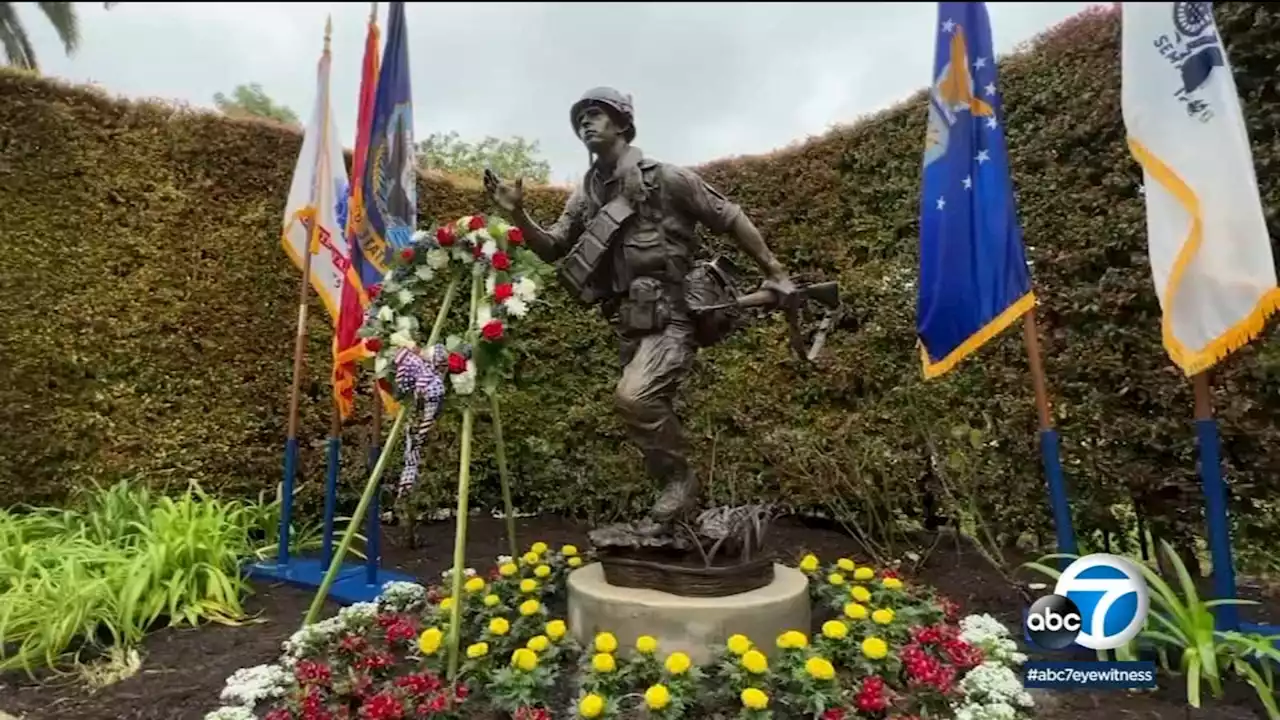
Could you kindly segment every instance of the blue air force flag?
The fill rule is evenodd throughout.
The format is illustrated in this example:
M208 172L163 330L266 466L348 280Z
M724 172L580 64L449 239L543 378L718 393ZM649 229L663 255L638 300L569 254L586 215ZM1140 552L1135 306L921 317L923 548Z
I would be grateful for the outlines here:
M933 75L930 88L920 211L921 238L917 325L925 376L931 378L944 374L1034 306L1002 128L1003 117L988 15L983 2L939 2Z
M389 10L387 39L378 81L362 189L369 230L365 238L365 256L381 266L376 269L384 275L393 252L410 245L417 224L416 165L408 46L404 2L391 2Z

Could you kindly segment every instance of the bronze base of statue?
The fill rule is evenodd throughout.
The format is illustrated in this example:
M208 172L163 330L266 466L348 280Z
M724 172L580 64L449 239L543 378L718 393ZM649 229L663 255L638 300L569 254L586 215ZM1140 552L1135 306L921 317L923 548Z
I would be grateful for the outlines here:
M748 592L768 585L774 581L774 562L761 553L764 536L773 514L772 508L757 506L718 508L704 512L693 522L658 523L650 519L635 523L620 523L599 528L588 534L609 584L616 586L656 590L683 597L720 597Z

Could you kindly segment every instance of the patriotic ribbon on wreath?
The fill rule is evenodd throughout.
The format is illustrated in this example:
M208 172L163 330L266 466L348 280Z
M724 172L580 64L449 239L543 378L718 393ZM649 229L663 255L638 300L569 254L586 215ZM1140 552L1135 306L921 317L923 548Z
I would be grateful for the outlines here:
M437 344L423 353L407 348L401 348L394 356L396 386L412 399L417 417L413 430L405 434L405 460L397 488L397 497L402 497L416 485L421 449L441 412L446 391L444 376L448 366L448 353L444 346Z

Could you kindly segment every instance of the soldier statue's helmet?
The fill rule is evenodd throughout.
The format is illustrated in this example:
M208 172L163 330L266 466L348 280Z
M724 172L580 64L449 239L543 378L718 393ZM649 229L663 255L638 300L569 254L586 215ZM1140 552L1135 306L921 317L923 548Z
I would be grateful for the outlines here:
M571 126L577 135L579 116L588 106L599 106L614 116L615 120L625 122L627 127L623 134L625 139L628 143L633 141L636 135L634 112L631 96L624 94L613 88L607 87L598 87L587 91L570 109L570 118Z

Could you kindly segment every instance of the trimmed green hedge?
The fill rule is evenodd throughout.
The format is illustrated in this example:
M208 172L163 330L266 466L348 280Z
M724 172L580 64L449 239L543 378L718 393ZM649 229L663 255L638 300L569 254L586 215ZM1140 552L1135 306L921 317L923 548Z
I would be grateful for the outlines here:
M113 99L91 90L0 71L0 342L0 497L42 502L59 499L75 483L133 473L181 480L194 476L227 493L257 492L278 482L289 386L298 274L278 247L278 230L300 136L278 126ZM728 343L703 353L682 408L703 472L717 498L778 497L795 506L828 507L872 531L887 519L911 518L932 445L952 501L970 506L1007 537L1050 527L1021 333L1012 329L942 380L923 382L913 339L919 174L925 114L921 97L785 152L711 163L701 171L746 208L785 263L806 280L839 278L852 312L816 372L802 373L790 360L781 319L754 323ZM1188 384L1159 346L1159 309L1147 265L1140 171L1125 151L1119 100L1119 20L1110 8L1074 17L999 66L1015 179L1034 274L1047 370L1081 528L1123 528L1113 506L1134 500L1155 529L1174 536L1201 523ZM504 417L518 505L608 517L647 505L652 491L611 407L617 374L615 345L597 312L581 310L556 288L520 328L519 388L504 397ZM1223 364L1214 384L1242 546L1274 539L1280 364L1273 331ZM1224 3L1216 7L1248 114L1262 190L1271 209L1280 199L1280 86L1272 79L1280 57L1280 10L1260 3ZM312 503L319 493L329 412L327 322L312 322L303 408L305 494ZM447 219L486 208L479 187L423 177L418 197L425 214ZM425 487L446 499L456 473L456 419L447 413L426 462ZM366 403L346 434L345 493L360 487ZM486 424L481 422L476 473L482 503L494 502L497 483ZM548 223L558 211L564 191L545 187L532 192L537 217Z

